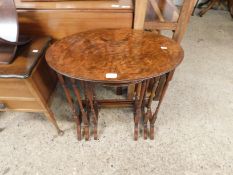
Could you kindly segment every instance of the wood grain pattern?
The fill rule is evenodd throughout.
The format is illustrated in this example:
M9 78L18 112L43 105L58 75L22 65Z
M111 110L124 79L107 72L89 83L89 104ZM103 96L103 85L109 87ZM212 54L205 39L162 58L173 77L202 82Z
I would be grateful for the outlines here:
M54 39L60 39L67 36L80 32L94 29L103 28L131 28L132 26L133 13L116 12L102 11L89 11L67 10L18 10L19 19L20 25L20 31L22 34L42 36L50 36Z
M19 50L18 55L13 63L9 65L0 65L0 111L15 111L36 112L40 112L44 113L47 118L51 121L57 130L59 134L64 134L59 128L57 124L53 114L48 106L49 98L54 89L56 85L56 77L54 72L50 69L45 61L43 53L50 40L51 39L47 37L34 39L29 45L25 46ZM39 49L37 53L31 52L35 49Z
M59 39L76 33L93 29L104 28L131 28L133 21L133 5L132 0L106 1L78 1L56 2L21 2L20 0L16 0L16 5L19 18L20 28L20 34L43 36L50 36L54 39Z
M81 33L67 37L53 44L48 50L46 54L46 59L50 67L61 74L74 78L82 80L110 83L122 83L135 82L153 77L158 76L174 69L183 59L183 50L176 42L166 37L148 32L139 31L130 29L100 29ZM118 78L106 78L106 73L116 73ZM168 49L161 49L162 46Z
M6 65L0 65L0 78L26 78L30 76L33 69L41 56L44 52L46 47L47 47L49 42L51 39L47 37L41 37L43 38L34 39L30 44L23 46L19 48L18 49L17 57L12 64Z
M35 100L35 97L31 93L24 82L19 79L15 79L11 78L12 79L0 79L0 100L2 99L17 100L21 100L30 101Z
M24 101L18 100L20 101L14 100L7 100L3 99L5 100L0 100L0 104L1 103L5 105L5 108L0 110L1 111L19 111L23 112L21 111L34 112L45 112L45 111L38 102L39 101Z
M119 9L124 11L128 11L133 9L133 0L114 0L88 1L70 1L50 2L23 2L20 0L15 0L15 2L17 9L28 9L47 10L51 9L56 10L63 9L70 10L74 9L79 10L98 10L96 9L103 10L115 10Z

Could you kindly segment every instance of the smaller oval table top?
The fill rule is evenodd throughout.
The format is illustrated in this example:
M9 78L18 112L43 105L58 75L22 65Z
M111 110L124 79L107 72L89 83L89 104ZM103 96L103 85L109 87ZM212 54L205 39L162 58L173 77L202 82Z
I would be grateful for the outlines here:
M159 76L172 70L181 63L184 56L183 50L178 43L166 37L150 32L128 29L97 29L99 30L88 31L69 36L61 40L54 43L46 52L46 59L50 67L60 74L80 80L107 83L123 83L136 82Z

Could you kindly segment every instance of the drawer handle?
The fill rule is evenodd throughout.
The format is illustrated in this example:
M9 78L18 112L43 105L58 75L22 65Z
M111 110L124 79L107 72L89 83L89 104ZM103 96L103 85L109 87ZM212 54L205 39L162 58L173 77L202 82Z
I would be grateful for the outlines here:
M0 109L6 109L6 105L5 104L0 102Z

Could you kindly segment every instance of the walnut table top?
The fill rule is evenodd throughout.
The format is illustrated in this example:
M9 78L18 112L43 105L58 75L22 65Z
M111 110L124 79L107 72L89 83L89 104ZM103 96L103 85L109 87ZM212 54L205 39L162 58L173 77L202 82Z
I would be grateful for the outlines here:
M50 67L60 74L80 80L107 83L124 83L137 82L164 74L176 68L181 62L184 56L183 50L178 43L166 37L150 32L128 29L99 29L97 30L84 32L69 36L61 40L56 42L50 47L46 53L46 59Z

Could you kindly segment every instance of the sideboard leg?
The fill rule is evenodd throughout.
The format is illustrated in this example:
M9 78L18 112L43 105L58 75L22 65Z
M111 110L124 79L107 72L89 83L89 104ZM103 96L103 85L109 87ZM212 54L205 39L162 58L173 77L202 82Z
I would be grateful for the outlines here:
M49 109L47 107L47 112L44 113L45 115L55 127L57 131L58 135L62 136L63 134L64 136L64 131L61 130L58 125L54 116L53 112Z

